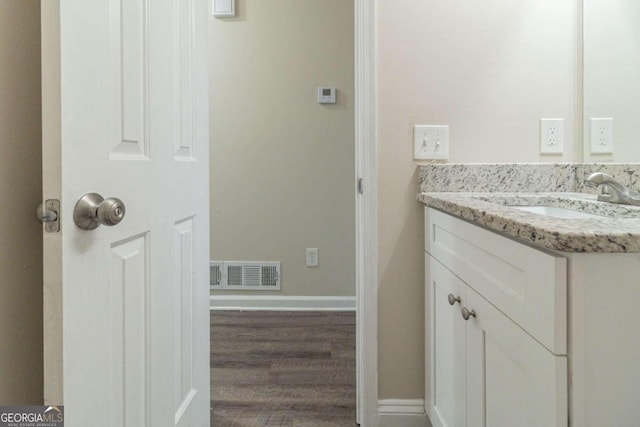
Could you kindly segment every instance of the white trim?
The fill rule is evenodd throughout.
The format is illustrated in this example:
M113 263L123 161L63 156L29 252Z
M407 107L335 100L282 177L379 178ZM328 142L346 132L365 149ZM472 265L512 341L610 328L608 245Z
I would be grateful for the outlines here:
M379 427L378 408L378 332L377 223L377 170L376 127L376 88L375 37L376 33L375 0L354 0L355 14L355 85L356 151L356 183L360 177L363 181L363 194L356 196L356 259L357 337L356 343L357 395L357 420L363 427Z
M378 413L381 427L423 427L430 426L425 410L425 403L423 399L400 400L392 399L378 401Z
M385 414L425 414L425 403L424 399L409 399L405 400L393 399L378 400L378 413L382 415Z
M356 307L356 297L333 297L329 296L325 297L311 296L271 296L249 295L212 295L210 298L210 310L228 310L281 311L355 311Z

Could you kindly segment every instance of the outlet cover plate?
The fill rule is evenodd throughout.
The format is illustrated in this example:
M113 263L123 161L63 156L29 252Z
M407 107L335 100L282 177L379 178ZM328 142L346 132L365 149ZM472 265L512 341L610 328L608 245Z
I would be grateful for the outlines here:
M613 118L590 118L590 142L591 154L613 154Z
M449 126L443 125L416 125L414 128L414 160L448 160L449 156Z
M306 266L309 267L318 267L319 265L319 253L318 248L306 248Z
M540 154L562 154L564 149L564 119L559 118L559 119L544 118L540 120Z

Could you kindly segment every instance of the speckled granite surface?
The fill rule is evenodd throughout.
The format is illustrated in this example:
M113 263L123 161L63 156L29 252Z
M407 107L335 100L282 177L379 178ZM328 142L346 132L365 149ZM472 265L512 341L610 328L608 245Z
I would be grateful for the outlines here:
M435 164L419 166L420 192L455 192L462 191L485 192L529 192L572 191L575 185L575 164Z
M640 164L580 164L576 165L575 176L575 185L572 191L580 192L599 193L600 189L592 189L585 186L584 181L592 172L605 172L624 185L637 191L640 190Z
M635 189L640 191L640 164L586 164L554 163L545 164L443 164L423 165L419 166L419 180L421 192L458 192L462 191L475 192L583 192L595 194L599 191L585 187L583 183L585 178L590 174L597 171L608 173L620 182ZM632 171L631 175L625 171Z
M596 191L583 186L582 181L590 172L601 171L609 173L624 184L636 186L640 173L640 165L558 164L532 164L472 165L450 164L421 166L419 200L427 205L542 248L566 252L640 252L640 206L619 205L597 201ZM535 205L554 206L600 215L602 218L576 219L557 218L519 210L513 206L531 206ZM631 170L635 173L630 176L626 170Z

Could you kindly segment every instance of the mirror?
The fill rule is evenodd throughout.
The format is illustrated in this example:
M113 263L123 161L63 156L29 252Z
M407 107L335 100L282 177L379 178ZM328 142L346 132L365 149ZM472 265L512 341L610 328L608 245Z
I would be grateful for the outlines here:
M584 24L584 79L583 83L584 121L584 162L608 162L625 163L640 162L640 25L640 3L636 0L586 0L584 4L583 14ZM593 151L608 151L602 147L611 135L607 135L607 128L611 125L612 130L613 152L597 154ZM610 122L593 119L612 118Z

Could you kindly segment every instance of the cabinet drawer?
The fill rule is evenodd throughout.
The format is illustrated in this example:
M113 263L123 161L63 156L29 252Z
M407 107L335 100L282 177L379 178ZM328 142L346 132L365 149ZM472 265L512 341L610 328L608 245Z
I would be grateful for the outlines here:
M567 284L566 259L535 249L449 215L427 207L425 211L425 247L429 253L505 314L548 349L555 354L566 354L567 330Z

